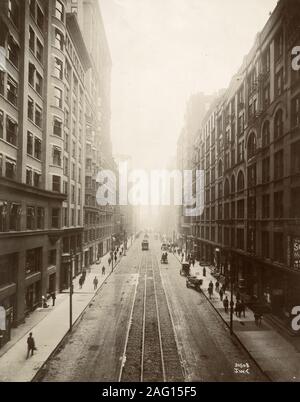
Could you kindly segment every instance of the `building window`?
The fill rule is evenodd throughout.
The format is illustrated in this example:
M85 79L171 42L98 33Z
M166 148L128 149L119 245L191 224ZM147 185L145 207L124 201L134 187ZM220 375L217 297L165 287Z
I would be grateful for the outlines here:
M34 64L30 63L29 62L28 76L28 80L30 84L30 85L34 87L34 80L35 72L35 68Z
M41 128L42 126L42 109L38 106L36 104L35 111L35 124L39 127Z
M248 143L247 148L248 159L252 158L256 153L256 137L254 133L252 132L249 137L248 139Z
M6 122L6 138L7 142L8 142L15 146L17 145L18 128L18 124L9 117L7 115Z
M4 126L4 114L2 110L0 110L0 138L3 138Z
M40 207L38 207L37 210L37 229L43 229L44 227L44 208Z
M237 231L237 248L243 250L244 248L244 229L238 228Z
M12 231L16 231L20 229L20 220L21 210L21 206L22 205L13 203L10 205L9 214L9 230Z
M284 169L283 150L280 150L274 154L274 179L277 180L283 178L284 173Z
M34 157L40 160L41 160L42 148L41 140L39 138L35 137L34 146Z
M262 160L262 182L263 184L269 182L270 180L270 158L268 157Z
M4 95L4 86L5 88L4 81L5 75L4 71L0 70L0 93L3 97Z
M270 142L270 125L269 121L266 121L263 126L262 133L262 146L264 147L269 146Z
M37 172L34 172L33 177L33 183L34 187L35 187L39 188L41 183L41 174Z
M291 191L291 198L290 213L290 217L299 219L300 217L300 187L296 187L298 188L293 188Z
M28 98L28 111L27 109L28 119L30 119L32 122L34 118L34 104L33 100L29 97Z
M43 55L44 49L42 44L37 38L37 44L36 57L41 64L43 61Z
M299 174L300 172L300 141L298 141L296 142L291 144L291 174Z
M44 27L44 15L42 11L38 5L37 7L37 24L41 31L43 31Z
M256 164L252 165L253 166L248 167L248 187L252 187L256 185Z
M52 266L56 265L56 258L57 252L56 254L56 249L52 249L54 250L49 250L48 255L48 266Z
M244 190L244 175L242 171L241 170L238 174L237 183L237 190L240 191Z
M56 47L61 50L63 51L64 45L64 37L62 33L62 32L57 29L55 29L55 47Z
M269 258L270 256L270 245L269 236L269 232L265 231L262 231L262 256L265 258Z
M245 210L244 205L244 200L238 200L237 203L237 218L240 219L244 219L244 214Z
M15 106L17 106L18 98L18 85L15 80L14 81L10 75L8 75L7 84L7 97L8 101L12 103Z
M10 179L15 179L16 175L16 161L10 158L6 157L5 172L6 177Z
M52 228L59 228L60 226L60 221L59 223L60 217L60 212L59 208L54 208L52 209L51 224Z
M62 107L63 96L62 95L62 90L56 87L54 89L54 105L59 108L61 109Z
M275 79L275 90L276 96L280 96L283 92L284 85L283 80L283 69L282 69L276 74Z
M248 215L248 219L254 220L255 218L256 220L256 198L254 197L249 197L248 200L247 211Z
M26 184L31 186L32 184L32 169L30 168L26 168Z
M283 135L283 113L281 109L279 109L276 113L274 121L275 129L274 136L275 140L279 138Z
M262 218L264 219L268 219L270 216L270 198L269 194L264 194L262 197Z
M43 84L43 79L41 75L37 72L36 73L36 77L35 90L36 90L38 94L42 96Z
M244 141L243 141L239 143L238 144L238 153L237 160L238 158L238 163L244 161Z
M32 206L27 206L26 211L26 215L27 219L26 222L26 226L27 230L34 230L35 228L35 208Z
M54 116L53 129L53 134L58 136L61 137L62 135L62 121L55 117Z
M52 154L53 158L53 165L57 166L61 166L61 149L55 146L53 146Z
M281 191L274 193L274 218L278 219L283 218L284 211L283 206L283 192Z
M255 253L256 247L256 242L255 229L248 229L247 234L247 251L250 253Z
M18 29L19 27L19 7L17 2L15 1L17 0L9 0L8 3L8 15L11 20Z
M71 187L71 201L74 205L75 201L75 187L73 184Z
M33 135L29 132L27 132L27 154L32 155L33 155Z
M63 79L63 63L59 58L55 57L54 71L54 75L61 80Z
M29 30L29 47L32 52L35 53L35 35L34 31L30 25Z
M283 33L282 28L277 34L275 38L275 61L277 61L283 54Z
M298 127L300 124L300 97L298 94L298 96L292 99L291 110L291 123L292 127Z
M8 58L12 63L14 66L18 68L19 64L19 46L11 35L9 35L8 38L7 46L8 52Z
M61 177L56 175L53 175L52 178L52 190L56 192L60 192L61 190Z
M284 241L283 233L281 232L275 232L274 235L274 260L278 262L283 263L284 261L284 248L285 250L283 239Z
M34 248L36 249L27 250L26 253L26 258L25 269L26 275L29 275L37 272L41 272L42 268L42 248Z
M64 20L64 7L62 3L60 2L62 1L56 0L55 13L56 18L57 18L63 22Z
M30 0L30 4L29 9L30 7L30 13L34 20L35 20L36 14L36 0Z

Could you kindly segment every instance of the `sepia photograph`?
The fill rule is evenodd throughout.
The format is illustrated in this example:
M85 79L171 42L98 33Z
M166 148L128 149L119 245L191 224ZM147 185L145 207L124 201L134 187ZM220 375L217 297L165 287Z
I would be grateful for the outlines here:
M14 383L43 383L88 383L92 385L85 397L136 399L146 397L198 399L202 393L199 383L300 383L300 0L0 0L0 382L2 386Z

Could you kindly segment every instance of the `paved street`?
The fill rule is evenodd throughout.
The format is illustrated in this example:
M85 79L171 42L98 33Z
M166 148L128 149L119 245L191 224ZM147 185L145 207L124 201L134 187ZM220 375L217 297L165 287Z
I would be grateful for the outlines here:
M174 381L178 380L193 381L261 381L266 379L239 344L230 337L227 327L204 296L192 290L186 288L185 281L179 274L179 262L171 255L169 265L160 265L160 243L150 238L150 250L142 252L140 248L140 240L136 241L126 256L121 261L113 275L108 279L73 332L43 369L37 380L42 381ZM249 374L235 372L236 365L249 365Z

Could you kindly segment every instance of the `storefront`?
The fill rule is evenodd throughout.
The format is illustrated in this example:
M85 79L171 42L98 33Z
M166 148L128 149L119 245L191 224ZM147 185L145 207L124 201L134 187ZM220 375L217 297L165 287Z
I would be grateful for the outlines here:
M25 314L30 312L37 308L38 306L41 302L41 282L39 279L38 281L27 286L25 290Z
M3 320L4 321L0 323L0 348L6 344L11 338L11 329L14 324L15 316L15 296L11 296L1 301L0 305L1 311L1 322L3 318Z

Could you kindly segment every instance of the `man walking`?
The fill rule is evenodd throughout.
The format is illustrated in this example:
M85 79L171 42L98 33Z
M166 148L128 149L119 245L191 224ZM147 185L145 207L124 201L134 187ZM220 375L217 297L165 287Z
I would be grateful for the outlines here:
M225 310L225 313L229 313L228 312L229 301L227 295L223 301L223 305Z
M221 302L222 300L223 302L223 297L224 293L222 287L219 292Z
M52 303L53 308L55 305L56 296L55 292L53 292L51 293Z
M102 275L105 275L105 266L103 264L102 271Z
M98 280L96 276L95 277L93 281L94 286L94 290L96 290L98 285Z
M34 352L35 349L36 351L35 343L34 339L32 335L32 332L30 332L29 337L27 339L27 360L31 352L31 356L33 356Z

